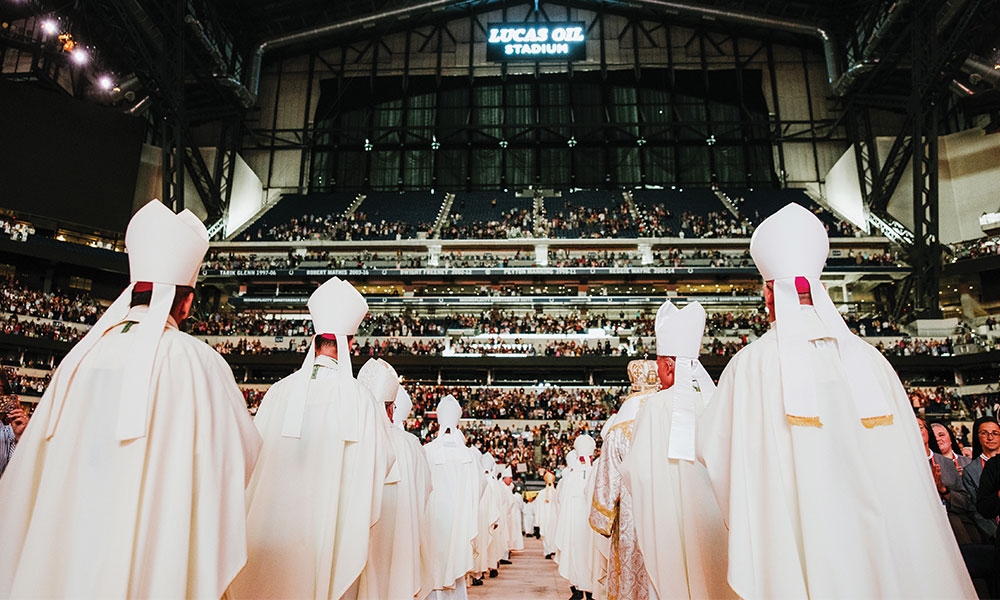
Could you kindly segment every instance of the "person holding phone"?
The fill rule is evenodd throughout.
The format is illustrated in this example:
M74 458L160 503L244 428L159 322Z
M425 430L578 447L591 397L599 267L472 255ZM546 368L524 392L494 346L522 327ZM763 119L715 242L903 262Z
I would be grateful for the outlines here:
M5 469L12 456L15 447L29 420L27 415L21 406L17 396L13 394L9 378L5 372L0 371L0 476L2 476Z

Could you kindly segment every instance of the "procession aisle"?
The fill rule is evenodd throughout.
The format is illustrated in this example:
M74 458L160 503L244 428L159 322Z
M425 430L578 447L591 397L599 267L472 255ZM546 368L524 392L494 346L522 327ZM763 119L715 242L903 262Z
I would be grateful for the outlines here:
M552 560L545 560L542 554L542 542L532 537L524 539L525 550L512 553L512 564L501 567L498 578L484 578L484 586L468 587L468 596L470 600L485 599L498 600L502 599L563 600L568 599L571 595L568 582L558 575L556 563Z

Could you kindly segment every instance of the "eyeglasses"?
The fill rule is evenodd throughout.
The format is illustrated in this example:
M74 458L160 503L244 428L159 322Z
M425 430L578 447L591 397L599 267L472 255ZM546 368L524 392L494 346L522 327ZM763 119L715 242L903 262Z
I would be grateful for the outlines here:
M990 438L1000 437L1000 431L982 431L978 432L978 436Z

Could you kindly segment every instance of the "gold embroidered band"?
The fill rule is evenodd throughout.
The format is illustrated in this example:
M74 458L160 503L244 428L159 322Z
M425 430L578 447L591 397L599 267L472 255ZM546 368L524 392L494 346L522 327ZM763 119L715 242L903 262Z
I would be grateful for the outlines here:
M793 426L805 426L821 428L823 425L818 416L814 417L808 417L786 414L786 417L789 424Z
M870 429L879 426L888 426L892 425L894 416L891 414L880 416L861 418L861 422L864 427Z

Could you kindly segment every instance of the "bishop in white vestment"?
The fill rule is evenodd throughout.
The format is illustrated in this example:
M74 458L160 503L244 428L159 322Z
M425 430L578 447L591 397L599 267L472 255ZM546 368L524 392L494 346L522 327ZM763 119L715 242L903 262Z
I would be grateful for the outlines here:
M550 559L555 555L556 549L554 544L557 519L557 503L555 495L555 474L547 470L543 476L545 487L538 492L535 501L535 518L543 544L543 554L545 558Z
M245 488L261 445L228 365L210 346L178 330L178 325L189 314L197 275L209 244L206 228L189 210L177 215L154 199L134 215L126 232L131 284L61 362L22 437L0 484L0 597L185 598L219 598L246 562Z
M502 508L491 484L495 460L491 454L485 453L480 456L479 463L479 476L480 494L477 521L477 533L475 543L474 578L473 585L482 585L482 574L496 569L498 558L493 558L500 553L495 551L496 543L492 540L497 534Z
M633 422L641 405L660 385L655 361L635 360L629 363L627 369L631 384L631 392L617 412L602 429L603 440L601 458L594 472L595 481L589 522L593 530L610 539L605 590L609 600L647 600L653 588L646 571L635 528L632 497L623 483L620 466L631 448Z
M430 547L435 564L432 598L436 600L447 598L463 599L467 597L465 575L474 569L473 544L477 534L480 483L478 469L458 429L462 409L455 398L449 395L440 401L436 411L440 430L437 438L423 447L432 472L433 490L428 504L429 524L431 528Z
M334 277L319 287L309 299L308 306L316 333L300 370L274 384L265 395L254 421L265 442L248 491L249 561L231 588L234 598L302 598L335 599L360 597L360 576L367 562L371 528L380 518L384 485L398 481L395 457L388 435L385 412L351 374L349 342L368 309L363 297L347 282ZM376 591L366 590L370 597L377 597Z
M695 460L695 422L716 387L698 360L705 323L705 311L697 301L679 311L667 301L658 312L655 324L657 361L661 390L650 396L638 411L632 427L632 446L620 467L625 485L631 494L637 537L648 575L658 598L709 598L721 600L735 597L727 583L727 533L704 466Z
M409 403L408 395L400 385L398 376L393 368L382 359L371 359L359 370L358 381L372 393L380 408L385 407L385 423L395 456L398 480L386 485L383 492L380 520L372 527L368 555L368 561L362 574L359 592L360 597L381 598L422 598L430 593L430 586L423 590L422 571L428 571L422 563L427 559L421 552L421 540L429 534L424 521L427 501L431 492L431 475L423 449L417 438L400 427L393 426L396 411Z
M764 297L773 322L770 331L735 355L721 376L717 393L698 421L697 454L706 466L722 513L729 527L728 580L733 590L743 598L976 598L975 593L928 469L926 456L912 408L896 374L877 350L850 332L819 279L829 251L825 227L812 213L792 203L764 221L754 232L749 251L765 282Z
M523 499L519 493L514 490L511 465L506 465L502 472L502 480L505 501L508 547L508 551L519 551L524 549L523 532L521 508L523 504Z
M586 494L589 482L592 478L591 462L597 443L590 435L579 435L574 441L574 446L579 462L565 473L559 495L559 504L560 508L556 533L556 544L559 550L560 559L558 565L558 574L569 582L574 599L591 596L592 571L593 567L592 534L588 519L591 506L591 497Z

